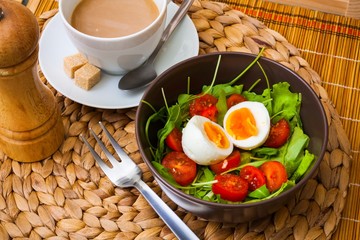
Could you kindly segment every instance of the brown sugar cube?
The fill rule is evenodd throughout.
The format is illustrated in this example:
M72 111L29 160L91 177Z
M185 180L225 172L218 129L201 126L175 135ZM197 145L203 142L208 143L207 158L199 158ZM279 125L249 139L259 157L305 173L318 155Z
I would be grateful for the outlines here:
M75 72L75 84L80 87L86 90L88 90L90 89L100 81L100 69L88 63L86 63L86 64L76 71Z
M64 60L64 70L67 75L71 78L74 78L74 74L76 70L83 66L88 62L86 58L80 53L78 53L73 55L65 57Z

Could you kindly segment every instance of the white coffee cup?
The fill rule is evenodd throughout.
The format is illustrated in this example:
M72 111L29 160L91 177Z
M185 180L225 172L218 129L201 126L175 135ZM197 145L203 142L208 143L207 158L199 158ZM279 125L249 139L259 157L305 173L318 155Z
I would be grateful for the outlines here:
M133 34L125 36L113 38L106 38L91 36L83 33L74 28L71 24L71 17L75 8L81 0L59 0L59 13L66 30L67 34L72 42L79 52L83 54L88 60L92 64L98 67L109 74L113 74L120 75L138 67L148 58L155 48L160 40L165 27L167 10L167 6L170 0L153 0L159 11L158 17L147 27Z

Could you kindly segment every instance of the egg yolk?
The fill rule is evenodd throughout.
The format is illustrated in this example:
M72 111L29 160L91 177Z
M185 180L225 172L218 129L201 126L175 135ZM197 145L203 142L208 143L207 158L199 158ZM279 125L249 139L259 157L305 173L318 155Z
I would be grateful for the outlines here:
M250 110L247 108L240 108L240 109L233 111L228 117L226 127L227 132L234 138L237 140L241 140L246 139L252 136L256 136L258 134L258 130L256 126L256 122L254 117Z
M227 137L222 129L208 121L204 123L204 127L205 133L206 133L209 140L214 143L217 147L225 149L229 147L230 145L230 143Z

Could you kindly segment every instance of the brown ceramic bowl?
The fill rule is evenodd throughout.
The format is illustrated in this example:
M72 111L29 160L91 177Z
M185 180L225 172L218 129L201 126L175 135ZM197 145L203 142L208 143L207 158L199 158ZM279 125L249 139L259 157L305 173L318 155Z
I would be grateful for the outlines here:
M253 203L241 204L222 204L205 201L186 194L170 185L156 170L151 163L152 158L144 132L146 121L153 112L148 106L142 102L138 106L136 121L136 135L139 148L144 161L149 167L157 182L168 197L180 207L198 216L211 221L232 222L245 222L264 217L278 210L292 198L316 172L323 157L327 143L328 130L326 116L320 101L310 86L297 74L280 64L269 59L263 57L259 60L267 75L271 85L280 81L286 81L290 83L290 91L302 93L301 119L302 118L304 132L310 137L309 150L317 157L312 167L294 187L274 198ZM177 64L161 74L148 88L142 99L159 110L164 104L161 90L163 87L169 105L176 102L178 95L186 92L188 76L191 80L191 93L200 93L202 85L210 85L213 76L219 53L193 57ZM224 83L234 78L254 60L255 55L239 53L221 53L222 57L216 83ZM244 89L249 88L256 79L263 78L262 73L256 65L239 80L238 84L244 84ZM150 140L156 143L156 132L161 126L152 126ZM253 91L260 93L267 86L264 80Z

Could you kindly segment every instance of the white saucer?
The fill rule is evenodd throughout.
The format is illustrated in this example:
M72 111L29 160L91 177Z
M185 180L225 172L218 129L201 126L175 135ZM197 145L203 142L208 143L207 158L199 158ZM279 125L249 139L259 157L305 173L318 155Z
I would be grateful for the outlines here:
M59 15L58 13L48 24L42 33L39 43L39 64L44 75L50 84L58 91L65 96L76 102L93 107L107 109L120 109L138 106L146 87L135 90L122 90L118 89L118 83L121 76L109 75L102 72L101 81L91 89L87 91L75 85L73 80L66 75L63 69L63 58L78 52L67 36ZM194 56L198 55L199 45L197 31L190 18L187 16L173 33L169 40L163 46L159 54L155 63L155 67L158 74L175 64L181 61ZM171 1L168 6L168 11L167 24L179 7Z

